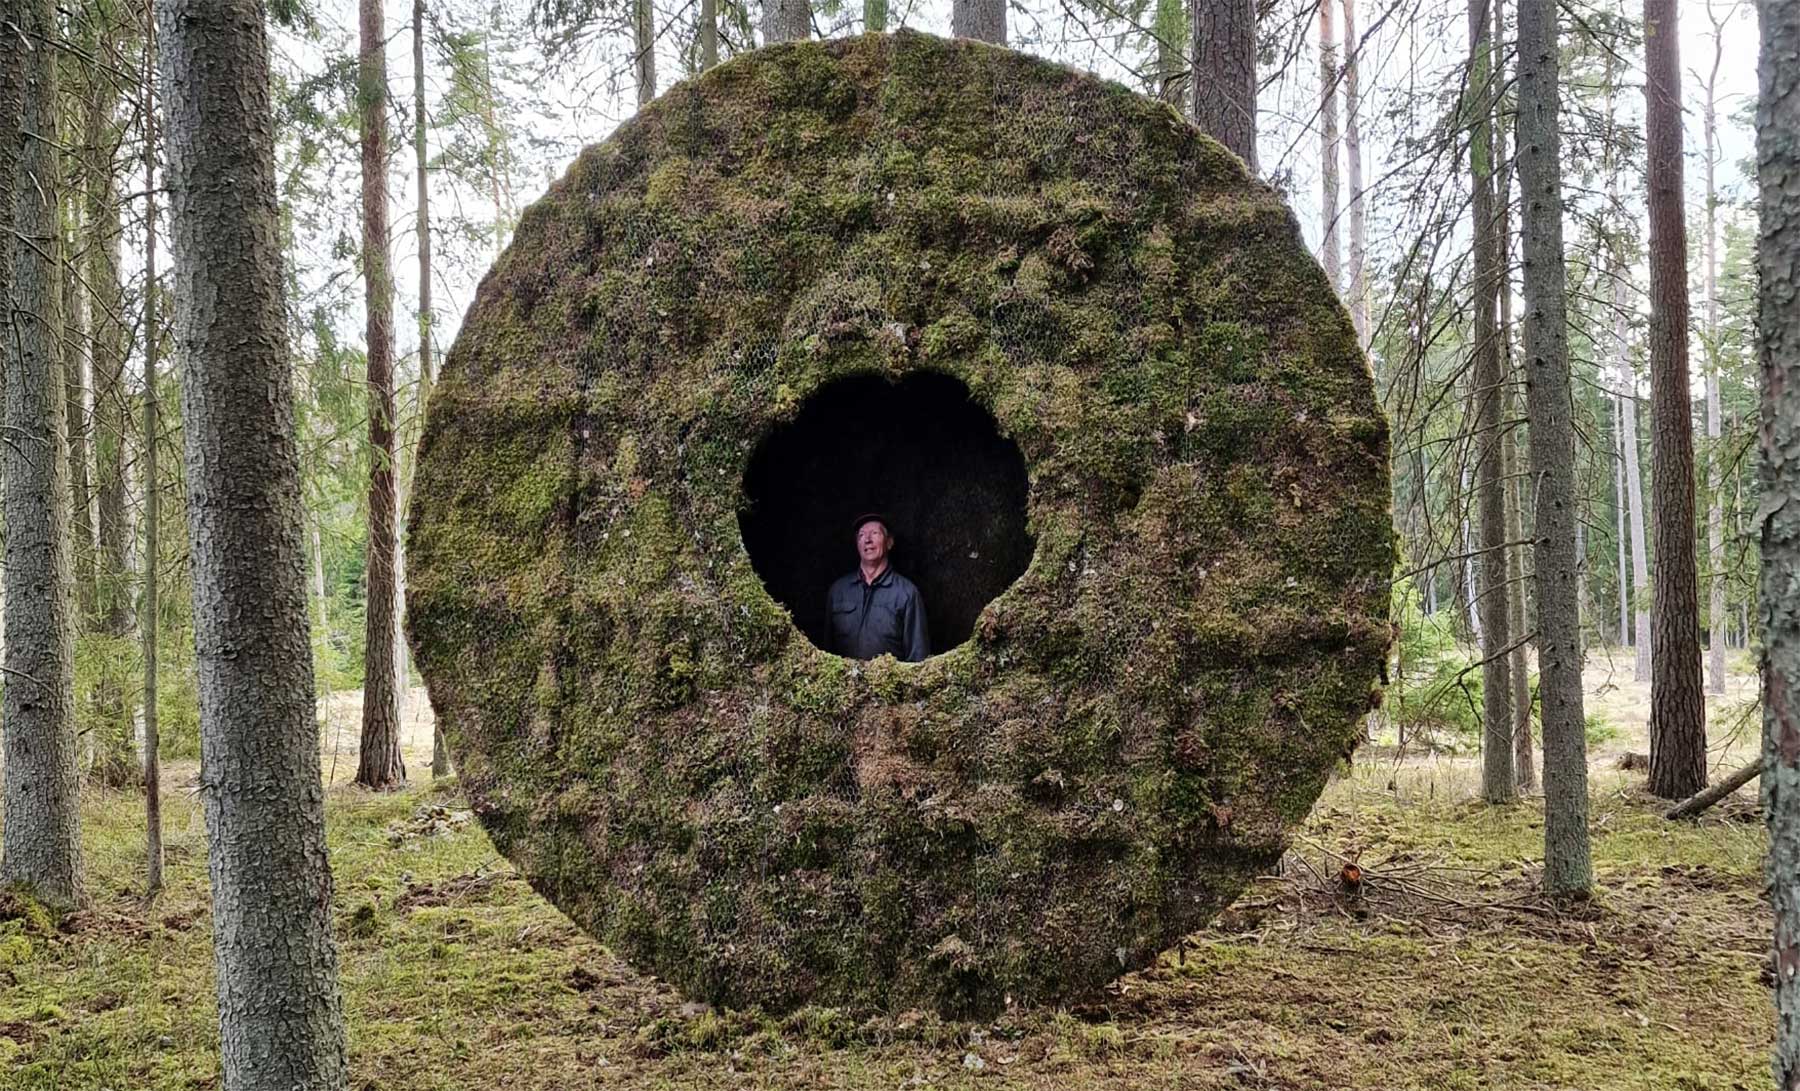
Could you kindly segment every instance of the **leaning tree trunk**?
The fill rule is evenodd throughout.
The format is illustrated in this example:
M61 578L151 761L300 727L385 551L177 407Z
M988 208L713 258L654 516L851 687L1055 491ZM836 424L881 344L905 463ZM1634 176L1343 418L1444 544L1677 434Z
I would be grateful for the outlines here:
M1706 787L1705 716L1698 623L1694 467L1688 359L1688 311L1677 8L1675 0L1645 0L1646 134L1651 302L1649 345L1652 387L1652 499L1657 545L1653 568L1652 624L1655 659L1651 682L1649 791L1662 798L1682 799Z
M1192 39L1192 118L1198 127L1240 157L1252 175L1258 174L1256 48L1257 9L1254 0L1189 0L1188 12Z
M1359 71L1360 55L1355 18L1355 0L1343 0L1345 119L1344 148L1349 190L1348 304L1359 342L1366 352L1369 346L1368 309L1369 303L1366 276L1366 204L1363 189L1361 150Z
M393 327L386 178L387 161L385 36L380 0L360 0L359 111L361 126L362 248L365 291L370 472L366 558L364 698L356 784L384 791L402 786L407 778L400 743L400 721L396 651L396 452L394 430L396 412L393 369Z
M1474 251L1474 316L1472 376L1475 434L1475 492L1480 540L1477 592L1483 674L1483 797L1493 803L1509 802L1517 798L1512 739L1509 646L1510 642L1502 431L1503 375L1494 298L1500 282L1500 263L1495 228L1491 138L1492 98L1491 42L1488 0L1471 0L1469 7L1470 46L1469 115L1472 120L1470 154Z
M1762 632L1763 764L1761 791L1770 837L1768 873L1775 924L1773 940L1777 1021L1773 1068L1779 1091L1800 1090L1800 192L1793 184L1800 175L1800 45L1800 6L1784 0L1762 0L1759 7L1762 54L1756 124L1761 230L1757 258L1760 280L1757 330L1762 392L1759 482L1762 500L1759 510L1762 565L1759 604Z
M0 374L4 379L4 422L8 441L0 445L4 516L4 684L0 711L5 727L0 846L0 883L27 883L45 903L69 907L83 897L77 742L74 717L72 596L65 410L67 394L58 348L61 307L61 276L54 249L26 242L56 237L61 176L57 137L56 12L51 0L30 0L11 9L18 24L0 35L0 196L10 210L8 230L0 230L0 298Z
M1518 60L1517 168L1522 200L1521 248L1526 319L1523 326L1531 471L1535 483L1534 546L1545 805L1545 891L1556 897L1585 897L1591 888L1585 728L1577 587L1583 575L1576 545L1575 436L1566 325L1566 278L1563 247L1556 0L1520 0L1518 11Z
M811 35L811 10L809 0L763 0L762 31L767 44L789 41L807 40Z
M347 1065L335 951L305 587L299 462L287 347L264 9L254 0L164 0L158 6L158 65L165 101L167 173L175 263L176 336L183 374L183 419L202 743L224 1091L337 1091L347 1084Z
M1334 291L1340 291L1342 285L1338 218L1340 210L1339 181L1339 124L1337 98L1337 57L1332 4L1327 0L1318 4L1319 64L1321 91L1319 111L1321 138L1321 217L1323 224L1321 262Z
M952 0L952 32L954 36L969 38L1004 45L1007 39L1006 14L1006 0Z

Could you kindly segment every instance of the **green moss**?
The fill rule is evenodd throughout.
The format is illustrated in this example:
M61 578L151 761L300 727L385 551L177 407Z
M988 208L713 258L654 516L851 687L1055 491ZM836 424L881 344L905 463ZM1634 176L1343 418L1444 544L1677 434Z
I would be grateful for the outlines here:
M1384 426L1349 323L1276 196L1159 102L1007 50L904 33L756 51L675 88L582 158L532 211L484 284L445 367L419 467L409 585L417 657L483 823L536 885L615 950L711 1003L805 1010L994 1012L1013 1002L1079 1000L1205 920L1251 880L1354 742L1386 641L1385 581L1392 570ZM737 530L743 472L757 441L835 378L924 369L960 379L1026 457L1036 554L1024 575L985 610L970 641L921 665L849 662L812 648L757 580ZM713 1048L724 1029L686 1020L651 1034L645 1049Z

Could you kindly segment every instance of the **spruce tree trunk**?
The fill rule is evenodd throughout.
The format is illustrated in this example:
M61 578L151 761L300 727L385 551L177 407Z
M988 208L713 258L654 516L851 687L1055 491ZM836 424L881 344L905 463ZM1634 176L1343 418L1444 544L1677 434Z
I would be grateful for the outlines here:
M1007 40L1006 15L1006 0L952 0L952 36L968 38L1004 45Z
M1483 661L1483 797L1491 803L1507 803L1517 798L1513 753L1509 647L1510 642L1502 431L1503 375L1494 298L1500 284L1500 258L1495 230L1491 137L1492 95L1491 38L1488 0L1471 0L1468 11L1470 44L1469 115L1472 119L1470 153L1474 258L1474 319L1471 376L1474 410L1476 464L1474 470L1480 549L1477 559L1477 610L1480 621L1480 648Z
M1800 52L1800 7L1784 0L1762 0L1758 5L1762 45L1756 125L1761 228L1757 259L1760 281L1757 329L1762 391L1759 479L1762 501L1758 512L1762 563L1760 595L1763 736L1761 794L1770 837L1768 873L1775 924L1773 940L1776 1022L1773 1074L1779 1091L1800 1090L1800 194L1793 182L1800 177Z
M1649 791L1664 799L1683 799L1706 787L1705 716L1698 623L1694 461L1688 359L1688 309L1677 8L1675 0L1645 0L1646 134L1651 302L1649 346L1652 387L1652 498L1657 544L1653 567L1652 625L1655 656L1651 682Z
M1189 0L1189 21L1192 38L1192 118L1198 127L1240 157L1252 175L1258 174L1256 44L1257 9L1254 0Z
M160 583L159 579L160 537L159 408L157 390L160 349L157 286L157 215L155 170L156 122L153 74L155 61L153 5L146 0L143 76L144 137L142 154L145 183L145 290L143 304L143 423L142 427L144 516L143 587L141 631L143 660L144 781L146 796L146 891L152 897L162 890L164 860L161 813L158 701Z
M399 698L396 653L396 451L394 429L396 414L393 366L393 291L390 267L386 177L387 161L387 87L382 0L359 0L359 97L361 171L362 252L365 290L370 477L366 563L364 698L356 784L385 791L405 785L406 772L401 752Z
M215 958L224 1091L337 1091L346 1085L347 1068L334 939L304 578L300 477L285 321L264 9L253 0L163 0L158 5L158 67L165 103L168 190L175 265L176 337L182 367L187 489Z
M1506 542L1513 543L1525 541L1525 507L1529 500L1520 448L1518 389L1523 384L1513 350L1513 321L1511 266L1513 164L1507 153L1507 131L1502 103L1496 95L1494 121L1495 160L1498 168L1495 243L1499 259L1498 325L1501 372L1505 377L1503 453L1504 498L1506 505ZM1509 632L1516 644L1509 658L1514 773L1519 789L1524 793L1537 787L1533 747L1529 649L1524 637L1529 630L1527 547L1520 545L1508 545L1505 551L1509 601ZM1493 26L1505 27L1503 0L1494 0Z
M1562 224L1557 15L1555 0L1520 0L1518 11L1518 82L1517 147L1522 216L1521 252L1526 313L1523 328L1531 468L1534 488L1534 580L1536 585L1540 711L1544 752L1545 830L1545 891L1554 897L1586 897L1592 882L1589 842L1586 750L1577 587L1582 576L1576 544L1575 440L1570 366L1566 332L1567 306Z
M66 420L71 499L72 555L76 601L76 622L78 630L94 618L97 602L94 531L88 437L88 367L86 357L90 340L87 295L79 280L76 256L84 236L80 213L84 194L75 190L64 203L70 228L62 237L63 294L67 339L63 357L67 395Z
M4 379L4 423L8 439L0 448L4 517L4 677L0 722L4 722L3 828L0 832L0 884L27 883L46 904L67 908L83 898L78 757L73 686L73 640L65 381L60 358L61 277L54 246L27 245L23 240L53 240L59 229L60 160L57 135L56 10L50 0L30 0L11 9L18 26L0 36L0 196L5 198L10 230L0 230L0 299L10 303L0 314L0 373Z
M762 30L766 44L807 39L811 37L811 10L809 0L763 0Z
M1655 649L1648 602L1651 598L1649 566L1647 556L1640 448L1638 433L1636 385L1629 357L1626 309L1628 302L1625 286L1626 266L1617 260L1614 267L1615 336L1619 347L1619 409L1621 420L1632 571L1634 629L1633 636L1635 681L1646 682L1651 680Z
M1706 400L1709 586L1708 628L1710 693L1726 693L1726 592L1722 492L1721 407L1719 343L1719 313L1717 293L1717 191L1716 184L1717 144L1716 79L1722 60L1722 28L1714 18L1714 58L1705 87L1703 126L1705 149L1705 266L1704 289L1706 305Z
M125 372L126 336L121 275L122 226L115 171L120 134L112 119L120 98L108 75L92 71L84 93L85 269L90 337L88 355L92 365L94 486L96 501L96 598L92 630L114 641L105 652L109 660L118 658L131 631L133 602L127 548L130 531L126 503L126 439L129 430ZM96 760L91 774L97 782L116 787L139 783L142 773L133 727L134 704L125 676L109 670L102 672L93 696ZM120 34L113 26L103 25L95 48L109 56ZM104 21L104 11L93 16Z
M1321 0L1318 6L1319 72L1321 82L1320 117L1321 145L1321 215L1323 227L1321 262L1334 291L1341 291L1342 284L1338 218L1340 211L1339 178L1339 125L1337 95L1338 67L1332 3L1328 0Z
M1360 345L1367 351L1370 339L1366 271L1366 204L1363 189L1360 125L1359 48L1355 18L1355 0L1342 0L1344 27L1345 151L1349 191L1348 305Z

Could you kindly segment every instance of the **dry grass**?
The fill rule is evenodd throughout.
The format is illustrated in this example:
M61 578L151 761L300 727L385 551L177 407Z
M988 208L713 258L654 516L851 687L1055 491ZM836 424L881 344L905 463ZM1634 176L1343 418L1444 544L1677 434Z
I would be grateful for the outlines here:
M1771 1005L1760 976L1771 923L1761 893L1765 834L1747 797L1694 823L1666 824L1625 775L1596 762L1594 829L1600 891L1593 905L1560 911L1534 893L1542 815L1535 801L1499 810L1475 803L1472 761L1365 762L1329 788L1280 875L1264 878L1218 921L1149 971L1124 979L1100 1002L1071 1010L1017 1011L989 1024L946 1023L924 1014L861 1022L817 1008L784 1019L699 1008L613 959L531 891L462 815L452 786L379 797L338 785L327 796L355 1087L382 1088L976 1088L1765 1088ZM150 905L141 901L138 797L95 792L85 806L94 906L47 934L19 923L0 928L0 1088L212 1088L217 1081L203 831L188 765L169 771L170 891ZM406 749L416 778L428 775L429 722L413 720ZM1624 685L1596 698L1622 705L1620 749L1635 747ZM1347 858L1364 869L1362 897L1345 898L1337 879ZM352 700L331 703L332 722L355 729ZM354 767L353 744L340 740L339 781Z

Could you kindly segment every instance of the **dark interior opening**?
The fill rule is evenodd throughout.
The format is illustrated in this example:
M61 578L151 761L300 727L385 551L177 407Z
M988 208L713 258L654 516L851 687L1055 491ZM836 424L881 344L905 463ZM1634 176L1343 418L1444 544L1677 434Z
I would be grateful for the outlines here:
M833 581L857 568L851 521L867 511L887 514L896 542L890 559L894 569L917 584L925 605L933 655L966 641L982 608L1026 570L1034 547L1026 528L1028 482L1022 453L958 379L942 374L916 373L895 382L878 376L859 376L830 383L811 396L791 422L778 426L753 452L745 478L746 509L740 512L740 527L752 564L772 596L790 610L798 627L819 647L825 647L826 595Z

